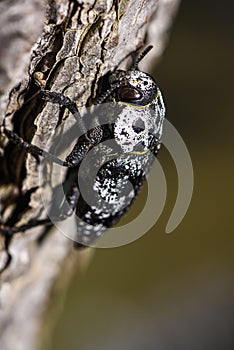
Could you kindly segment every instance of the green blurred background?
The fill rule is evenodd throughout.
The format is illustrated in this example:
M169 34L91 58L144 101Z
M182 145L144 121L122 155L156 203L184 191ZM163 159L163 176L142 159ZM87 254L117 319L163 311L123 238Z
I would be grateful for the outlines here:
M178 16L172 29L170 41L161 61L157 66L154 74L164 94L167 107L167 118L173 123L185 142L192 158L195 180L192 201L186 216L173 233L166 235L165 228L176 199L177 187L177 176L174 164L165 148L161 150L159 159L166 176L168 189L166 204L162 215L153 228L140 239L130 245L111 249L97 249L88 267L82 275L78 269L66 295L64 307L57 323L51 334L50 344L42 348L61 350L66 348L80 350L188 350L234 350L234 307L233 200L233 162L234 156L233 137L234 117L233 113L234 43L234 0L213 1L189 0L182 2ZM141 197L143 202L145 196L144 192Z

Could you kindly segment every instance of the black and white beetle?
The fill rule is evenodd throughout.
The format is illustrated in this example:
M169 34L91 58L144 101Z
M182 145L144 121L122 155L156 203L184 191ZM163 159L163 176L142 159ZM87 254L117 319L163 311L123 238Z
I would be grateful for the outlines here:
M85 116L81 117L76 105L67 97L60 93L52 92L41 88L43 99L67 107L76 119L80 134L74 147L64 161L54 155L26 142L15 133L5 128L4 132L8 139L31 154L36 155L68 168L67 174L63 184L64 197L61 203L55 203L52 208L48 219L31 222L25 225L17 227L0 227L0 234L11 237L14 233L24 231L32 227L49 223L51 218L55 220L64 219L76 211L77 225L77 241L79 245L90 245L108 228L114 225L126 211L137 194L152 163L160 147L165 109L161 93L154 80L150 75L139 70L138 65L153 46L148 46L137 59L133 54L133 67L127 71L117 70L109 73L105 87L101 86L100 91L95 103L96 106L91 114L91 124L87 124ZM85 188L89 192L87 185L89 176L95 164L97 176L92 186L92 204L86 202L82 194L81 187ZM80 180L78 184L78 175L83 160L90 154L92 154L86 162L86 169L85 174L80 176ZM104 113L108 117L105 123L99 120ZM93 127L93 119L97 121ZM133 185L128 187L129 182ZM106 142L111 140L111 144Z

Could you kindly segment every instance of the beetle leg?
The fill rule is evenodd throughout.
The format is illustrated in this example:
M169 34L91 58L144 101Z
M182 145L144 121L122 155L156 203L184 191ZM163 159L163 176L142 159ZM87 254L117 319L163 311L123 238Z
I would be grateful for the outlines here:
M8 139L14 143L18 146L24 149L29 153L39 156L43 157L43 158L51 160L54 163L67 167L74 167L74 165L73 164L68 162L69 161L64 161L49 152L45 151L42 149L38 147L23 140L21 137L11 130L4 128L4 132Z
M4 227L0 227L0 234L2 234L5 236L11 236L16 233L23 232L24 232L29 229L34 227L43 225L47 225L51 223L49 219L48 218L46 219L38 220L29 222L29 223L20 226L10 227L6 226Z
M82 134L86 135L87 130L85 126L84 122L77 108L75 103L68 97L64 95L61 93L52 92L43 88L41 88L41 92L44 99L52 103L56 103L67 108L72 114L76 120L79 128ZM89 140L88 137L87 140Z

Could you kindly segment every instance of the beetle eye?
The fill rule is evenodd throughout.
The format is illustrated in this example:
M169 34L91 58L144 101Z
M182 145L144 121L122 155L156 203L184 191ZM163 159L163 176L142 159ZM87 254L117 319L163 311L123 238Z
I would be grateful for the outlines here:
M118 89L118 99L119 101L128 102L128 101L130 102L136 100L138 100L142 98L142 94L139 91L132 87L127 86L123 86Z

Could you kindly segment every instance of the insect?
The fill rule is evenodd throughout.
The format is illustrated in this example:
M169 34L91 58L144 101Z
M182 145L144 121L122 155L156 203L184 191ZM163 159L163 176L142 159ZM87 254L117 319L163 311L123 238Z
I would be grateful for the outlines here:
M95 105L89 112L89 119L85 114L82 118L75 103L61 93L51 92L41 87L42 97L48 101L65 106L74 116L79 132L79 136L72 150L63 161L50 151L46 151L26 142L13 131L5 128L4 133L10 141L35 156L39 156L43 159L67 168L66 177L59 188L64 195L62 199L58 194L58 188L53 190L52 206L48 215L48 219L30 222L26 225L15 227L8 227L0 226L0 234L11 237L14 233L25 231L32 227L46 224L54 220L63 220L75 212L77 225L77 233L76 240L80 246L91 244L122 217L134 200L159 150L165 114L165 108L161 92L153 78L148 74L140 70L138 66L140 62L153 46L148 46L138 58L132 53L133 64L131 68L125 71L117 69L108 73L100 85L98 95L95 101ZM90 180L95 173L93 182ZM85 167L81 165L85 162Z

